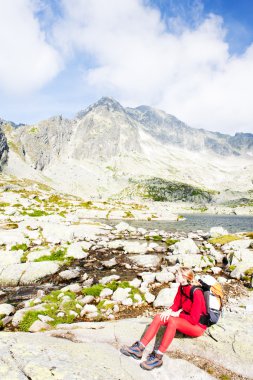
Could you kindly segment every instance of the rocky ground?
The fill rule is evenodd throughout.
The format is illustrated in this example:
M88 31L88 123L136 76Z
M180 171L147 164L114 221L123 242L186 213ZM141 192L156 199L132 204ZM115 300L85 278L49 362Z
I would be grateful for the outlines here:
M223 285L225 293L225 315L220 327L216 326L214 333L219 339L218 343L208 336L195 339L178 339L172 345L164 368L156 372L159 379L171 377L202 379L208 378L233 379L253 378L253 370L251 361L253 314L252 286L253 266L253 232L232 234L220 227L214 227L207 233L200 230L185 234L131 227L124 220L113 227L93 220L100 212L109 216L114 212L122 219L130 218L133 211L140 218L154 218L153 210L137 204L118 204L116 210L107 202L94 203L64 194L58 194L43 185L30 181L18 181L2 176L0 199L0 283L1 287L0 322L2 329L1 352L2 363L0 372L3 379L40 379L44 378L65 379L80 379L84 377L90 379L112 379L148 378L149 374L143 374L136 363L120 356L118 350L121 343L129 343L139 335L151 316L170 305L176 293L175 273L179 264L191 267L198 275L211 274ZM229 355L225 361L224 352Z

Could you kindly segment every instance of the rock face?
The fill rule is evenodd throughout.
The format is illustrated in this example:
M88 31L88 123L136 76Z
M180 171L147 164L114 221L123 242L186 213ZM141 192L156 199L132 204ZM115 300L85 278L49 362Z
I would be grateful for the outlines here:
M80 195L96 195L117 193L117 196L135 196L140 181L152 181L141 183L144 187L142 196L156 200L180 200L198 202L211 202L216 194L206 191L212 182L212 190L220 191L230 189L239 193L224 193L227 201L230 194L232 199L251 199L249 191L252 186L252 170L253 134L239 134L232 136L195 129L188 126L174 117L163 112L146 106L134 108L125 108L112 98L103 98L80 113L72 120L65 119L60 116L51 118L31 126L25 125L11 128L7 136L10 141L10 150L16 158L10 155L8 167L13 171L17 160L20 165L21 176L24 175L25 165L37 175L43 174L54 181L55 186L62 191ZM156 186L163 187L163 194L156 199L156 195L152 193ZM231 164L235 168L231 177ZM145 194L146 186L151 194ZM132 179L136 185L132 190ZM224 160L217 161L221 155ZM5 146L5 139L1 144ZM6 161L6 152L3 156Z
M111 345L110 335L106 340L100 330L93 341L92 339L89 343L79 343L75 340L75 336L71 333L62 335L67 339L59 339L38 333L33 334L15 333L1 333L0 353L1 357L0 376L2 380L19 379L17 380L34 379L59 379L92 380L96 379L105 380L129 380L136 378L143 380L153 380L155 374L142 370L137 362L121 355L117 349ZM155 371L159 379L164 380L171 378L175 378L175 373L178 380L188 380L192 379L201 380L210 380L215 378L191 364L183 360L176 360L167 358L163 367ZM88 332L95 333L94 329ZM70 341L73 336L74 342Z
M207 149L221 155L237 155L246 152L253 151L253 135L248 133L239 133L233 136L196 129L190 127L175 117L164 112L147 106L141 106L134 109L128 107L126 110L129 115L139 123L143 125L144 129L154 137L164 143L167 143L171 145L176 145L193 151Z
M0 170L1 172L2 168L7 161L8 157L8 153L9 149L7 142L7 140L2 130L1 125L1 118L0 121Z
M42 170L51 162L56 159L64 149L65 145L69 141L73 131L72 124L70 121L59 116L43 121L36 125L32 126L24 126L17 129L17 138L20 143L22 152L26 161L32 164L35 169Z

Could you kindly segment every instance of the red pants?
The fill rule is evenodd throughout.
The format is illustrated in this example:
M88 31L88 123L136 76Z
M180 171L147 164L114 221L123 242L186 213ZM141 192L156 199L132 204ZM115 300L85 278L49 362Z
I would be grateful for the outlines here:
M193 325L188 321L182 318L178 317L174 317L170 316L166 322L161 321L160 314L157 314L150 325L141 341L145 346L154 338L158 331L161 326L167 326L160 345L158 350L164 353L172 341L175 335L177 330L189 336L194 337L198 337L202 335L206 330L197 325Z

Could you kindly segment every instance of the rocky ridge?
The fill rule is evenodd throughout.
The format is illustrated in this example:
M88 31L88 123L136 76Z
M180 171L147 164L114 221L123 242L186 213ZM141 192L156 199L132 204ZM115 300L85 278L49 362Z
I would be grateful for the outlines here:
M81 110L73 120L55 117L30 126L26 125L16 126L6 122L1 123L10 148L8 165L5 165L5 173L19 177L35 178L54 187L58 190L77 195L103 199L113 196L122 199L143 199L142 194L132 187L133 181L141 186L144 181L153 182L157 179L175 184L174 191L167 200L178 201L182 190L178 188L179 184L196 188L199 193L198 202L206 204L206 196L202 197L201 192L215 192L215 196L211 195L211 201L215 203L243 199L246 206L252 204L252 134L238 134L232 136L194 129L162 111L145 106L134 108L125 108L112 98L103 98L82 112ZM196 202L190 195L186 194L183 201Z

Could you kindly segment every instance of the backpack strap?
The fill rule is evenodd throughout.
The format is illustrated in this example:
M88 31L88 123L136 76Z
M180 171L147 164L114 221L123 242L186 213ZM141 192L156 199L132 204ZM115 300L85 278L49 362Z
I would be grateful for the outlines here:
M183 290L183 286L181 286L181 294L185 296L185 297L189 299L193 302L193 298L194 292L198 289L202 290L202 287L197 285L193 285L192 287L191 285L190 293L189 297Z

